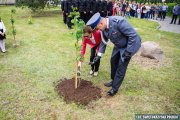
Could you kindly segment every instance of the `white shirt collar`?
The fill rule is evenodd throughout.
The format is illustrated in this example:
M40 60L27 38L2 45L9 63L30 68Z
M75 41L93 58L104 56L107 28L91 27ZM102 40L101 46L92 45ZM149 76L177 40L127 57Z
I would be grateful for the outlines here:
M106 18L107 24L107 28L109 28L109 18Z

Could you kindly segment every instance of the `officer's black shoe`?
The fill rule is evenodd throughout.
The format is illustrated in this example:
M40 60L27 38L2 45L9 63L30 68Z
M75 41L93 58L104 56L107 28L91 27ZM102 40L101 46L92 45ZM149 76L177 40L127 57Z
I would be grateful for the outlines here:
M109 87L113 86L112 85L112 80L111 82L105 83L104 82L104 86Z
M108 94L106 95L113 96L118 92L116 91L115 91L112 89L108 91L107 93Z

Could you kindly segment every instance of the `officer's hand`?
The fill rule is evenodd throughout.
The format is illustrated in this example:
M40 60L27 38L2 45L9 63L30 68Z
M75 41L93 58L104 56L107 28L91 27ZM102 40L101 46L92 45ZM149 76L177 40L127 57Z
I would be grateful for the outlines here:
M100 60L101 56L96 56L93 60L94 63L98 62Z
M122 56L124 57L124 61L127 61L131 59L131 53L125 50L124 54Z

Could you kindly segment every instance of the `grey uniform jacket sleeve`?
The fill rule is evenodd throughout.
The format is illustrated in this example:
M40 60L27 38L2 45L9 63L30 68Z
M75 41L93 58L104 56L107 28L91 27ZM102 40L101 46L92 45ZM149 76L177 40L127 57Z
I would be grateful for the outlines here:
M126 51L130 52L131 53L135 52L137 48L135 48L139 46L136 45L138 41L140 41L141 38L139 36L132 26L124 19L123 19L119 21L118 24L118 28L117 28L120 32L126 36L127 36L128 43L127 44Z
M99 50L99 53L105 53L106 48L107 44L105 42L109 41L108 40L107 36L106 36L104 31L102 31L101 34L101 39L102 39Z

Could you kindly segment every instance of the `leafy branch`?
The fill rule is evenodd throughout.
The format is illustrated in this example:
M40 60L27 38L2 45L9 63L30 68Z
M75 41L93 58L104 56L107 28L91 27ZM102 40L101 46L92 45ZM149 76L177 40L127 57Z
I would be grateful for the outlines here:
M72 8L73 10L74 11L70 13L69 17L74 18L71 20L71 24L72 23L74 27L73 26L74 30L73 34L75 41L76 39L75 44L75 49L76 53L75 51L76 56L75 65L75 87L76 89L78 85L77 78L78 62L81 58L81 55L79 51L80 51L81 47L81 45L79 45L79 41L82 40L83 32L83 28L85 24L83 20L79 19L80 15L79 12L75 11L78 9L76 8Z
M16 12L16 10L15 9L11 9L11 20L10 18L12 28L12 32L14 40L13 46L17 47L15 46L17 46L15 35L16 37L16 29L14 24L15 22L14 16L13 16Z

